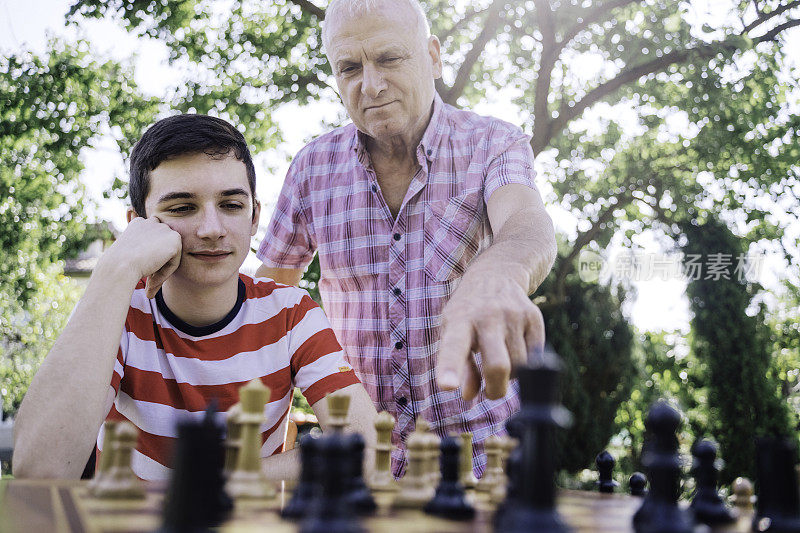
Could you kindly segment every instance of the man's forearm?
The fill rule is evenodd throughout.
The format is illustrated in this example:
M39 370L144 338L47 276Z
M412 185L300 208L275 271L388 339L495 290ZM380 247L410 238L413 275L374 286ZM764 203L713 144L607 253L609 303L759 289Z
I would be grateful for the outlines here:
M466 284L474 277L503 275L513 280L529 294L533 293L547 276L554 263L556 255L556 245L552 221L543 211L527 210L516 213L509 217L499 232L495 234L493 244L471 264L465 273L461 283Z
M74 478L79 477L89 456L100 426L105 416L106 401L121 334L133 290L137 281L125 266L101 259L91 278L88 286L67 325L46 357L24 397L15 422L15 451L13 461L14 475L19 477Z

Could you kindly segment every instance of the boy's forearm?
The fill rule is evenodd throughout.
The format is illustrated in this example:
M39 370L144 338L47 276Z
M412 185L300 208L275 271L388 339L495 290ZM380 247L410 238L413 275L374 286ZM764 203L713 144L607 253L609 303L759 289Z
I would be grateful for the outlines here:
M279 481L283 480L290 481L295 481L299 479L300 471L300 456L298 448L294 448L285 452L262 458L262 468L265 474L270 481Z
M122 331L132 293L137 281L125 266L101 259L86 290L69 321L37 372L22 402L15 423L13 470L15 476L43 478L75 478L79 477L90 454L100 426L105 416L109 387Z

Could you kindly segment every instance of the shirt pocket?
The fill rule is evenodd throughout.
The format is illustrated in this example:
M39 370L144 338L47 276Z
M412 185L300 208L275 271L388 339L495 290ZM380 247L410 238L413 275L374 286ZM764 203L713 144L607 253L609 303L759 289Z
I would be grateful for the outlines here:
M483 226L484 210L482 190L470 190L445 200L425 203L423 226L423 252L424 270L427 276L434 280L443 282L462 276L471 260L477 255L480 241L477 234Z

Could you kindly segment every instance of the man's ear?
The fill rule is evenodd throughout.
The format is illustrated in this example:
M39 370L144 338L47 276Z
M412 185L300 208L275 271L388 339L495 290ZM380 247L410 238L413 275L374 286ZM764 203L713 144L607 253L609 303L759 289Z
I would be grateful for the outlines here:
M428 52L431 58L433 75L434 79L438 79L442 77L443 67L441 57L441 47L439 39L434 34L428 39Z
M251 232L251 236L254 236L257 232L260 215L261 206L260 201L254 198L254 202L252 219Z

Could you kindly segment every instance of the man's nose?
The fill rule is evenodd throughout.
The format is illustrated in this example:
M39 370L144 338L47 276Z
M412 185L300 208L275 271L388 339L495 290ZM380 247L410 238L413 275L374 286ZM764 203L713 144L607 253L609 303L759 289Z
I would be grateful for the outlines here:
M386 84L381 72L371 64L368 63L363 66L362 89L361 87L362 93L371 98L377 98L384 89L386 89Z
M220 213L215 209L205 209L201 215L201 219L198 226L197 231L198 237L208 239L217 239L225 235L226 231Z

